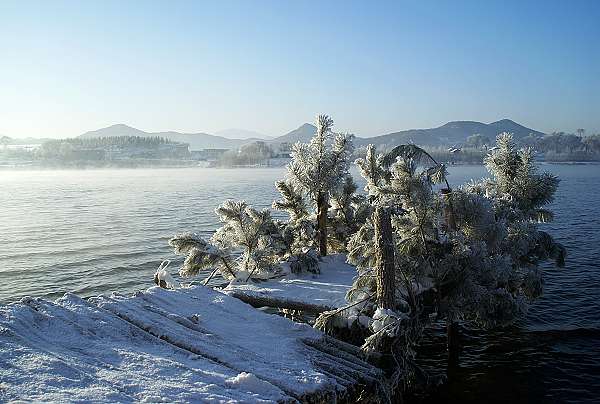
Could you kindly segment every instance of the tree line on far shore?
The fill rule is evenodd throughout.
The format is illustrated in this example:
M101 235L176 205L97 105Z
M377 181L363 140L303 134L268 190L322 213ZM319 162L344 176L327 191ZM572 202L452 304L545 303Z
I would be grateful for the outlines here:
M517 145L531 148L537 159L547 161L600 161L600 134L586 135L584 129L580 129L575 133L555 132L542 136L530 135L514 141ZM483 164L485 158L492 150L495 144L495 140L481 134L472 134L461 144L449 146L427 146L422 148L438 161L453 164ZM227 167L256 166L269 165L272 158L287 156L289 150L283 150L278 144L269 144L263 141L256 141L245 145L239 149L225 152L215 163L219 166ZM367 146L359 146L353 152L353 158L363 158L367 152ZM393 146L380 145L379 148L383 153L392 150Z
M9 148L16 140L3 135L0 139L0 153L7 157L35 160L103 160L112 155L106 151L138 151L128 154L130 158L165 158L190 159L190 154L181 143L175 142L163 137L117 136L94 138L74 138L45 140L38 149ZM600 134L585 135L585 129L578 129L575 133L557 132L542 136L531 134L514 141L520 146L530 147L538 160L551 161L600 161ZM224 151L213 164L222 167L270 166L274 158L288 158L292 145L280 144L273 144L263 141L255 141L244 145L238 149ZM436 159L444 163L481 164L493 148L495 140L481 134L473 134L465 139L463 143L453 145L422 147ZM363 158L367 152L367 146L359 146L353 152L353 158ZM378 145L379 150L386 153L394 146Z
M536 153L543 156L543 160L548 161L596 161L600 160L600 134L585 135L585 129L578 129L576 133L556 132L547 135L537 136L532 134L517 141L520 146L526 146L531 148ZM481 134L474 134L466 139L463 151L470 150L481 150L488 151L495 141Z

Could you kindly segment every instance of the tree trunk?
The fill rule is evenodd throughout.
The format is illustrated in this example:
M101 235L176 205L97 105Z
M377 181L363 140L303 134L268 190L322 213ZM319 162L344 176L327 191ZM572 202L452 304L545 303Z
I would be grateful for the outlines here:
M317 201L317 221L318 233L320 256L327 256L327 224L328 202L325 194L319 194Z
M458 367L460 350L460 336L458 324L452 319L448 319L447 330L448 369L453 369ZM456 222L451 201L452 193L451 189L445 188L440 191L444 198L444 214L447 231L456 231Z
M393 238L391 222L391 216L389 208L383 207L376 207L374 214L375 242L376 274L377 290L376 295L378 307L386 309L394 309L395 295L395 274Z
M456 231L456 222L455 217L453 211L451 200L451 196L452 190L445 188L440 191L443 196L444 202L444 214L446 225L447 231Z

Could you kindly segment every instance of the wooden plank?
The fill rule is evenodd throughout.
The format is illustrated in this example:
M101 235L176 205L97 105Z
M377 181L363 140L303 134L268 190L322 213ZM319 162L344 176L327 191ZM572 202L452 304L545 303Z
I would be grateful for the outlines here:
M2 399L13 400L89 401L168 401L295 402L321 402L351 400L364 391L373 394L381 379L381 371L363 360L351 346L332 339L304 324L298 324L281 317L264 313L234 298L201 286L168 290L155 287L131 296L118 295L100 296L86 301L69 294L54 303L39 299L26 299L19 303L0 307L0 378L3 382Z

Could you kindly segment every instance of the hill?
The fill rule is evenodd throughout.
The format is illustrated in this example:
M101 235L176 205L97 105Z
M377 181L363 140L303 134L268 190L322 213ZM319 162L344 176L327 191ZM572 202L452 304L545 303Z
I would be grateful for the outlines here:
M79 136L81 138L90 138L116 136L139 136L144 137L157 136L166 138L178 142L188 143L191 150L197 150L209 148L215 148L236 149L242 145L252 141L251 139L231 139L220 136L217 136L205 133L182 133L173 131L163 132L147 132L122 124L118 124L104 128L87 132Z
M296 129L289 132L284 135L274 138L269 142L277 144L284 143L288 143L292 144L298 142L302 142L306 143L313 137L316 132L316 126L306 123Z
M465 143L466 139L473 134L481 134L493 141L498 134L504 132L512 132L517 141L531 134L542 137L544 133L524 126L508 119L503 119L489 124L475 121L451 121L437 128L404 130L374 137L356 137L355 144L359 146L370 144L385 147L392 147L400 144L413 143L423 146L457 146ZM123 124L119 124L93 131L87 132L79 137L84 138L104 137L113 136L160 136L174 141L188 143L191 150L214 148L236 149L243 145L253 141L262 140L274 145L285 143L308 142L316 132L316 127L308 122L281 136L271 139L257 137L241 138L254 135L261 136L258 133L241 129L234 129L217 132L227 136L236 135L241 137L232 138L204 133L156 132L146 132Z
M475 121L453 121L436 128L426 129L414 129L396 132L384 135L367 138L357 138L355 142L359 145L365 145L370 143L380 146L395 146L400 144L413 143L423 146L446 146L459 145L465 142L466 138L474 134L481 134L488 137L493 141L498 134L504 132L511 132L517 141L531 134L538 136L546 135L544 133L528 128L508 119L505 119L488 124Z

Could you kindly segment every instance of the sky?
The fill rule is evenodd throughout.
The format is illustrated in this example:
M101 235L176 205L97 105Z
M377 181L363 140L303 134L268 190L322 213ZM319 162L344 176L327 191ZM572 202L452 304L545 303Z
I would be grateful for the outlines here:
M405 129L436 127L454 119L490 122L506 118L545 132L583 128L589 133L600 133L600 1L353 1L52 1L0 0L0 134L15 137L70 137L120 122L147 131L214 132L228 128L243 128L276 137L312 120L320 112L333 116L337 129L368 137Z

